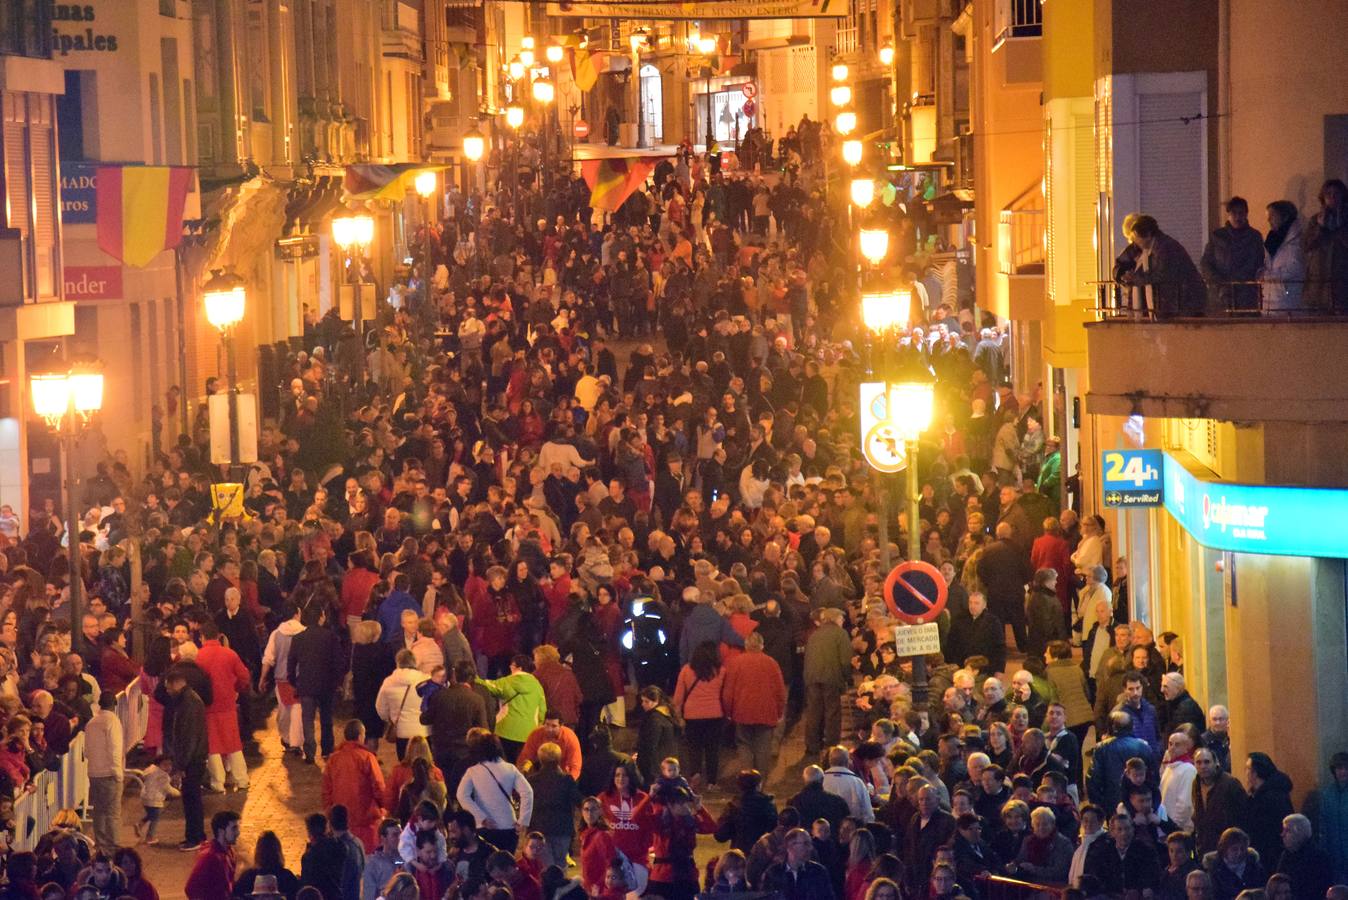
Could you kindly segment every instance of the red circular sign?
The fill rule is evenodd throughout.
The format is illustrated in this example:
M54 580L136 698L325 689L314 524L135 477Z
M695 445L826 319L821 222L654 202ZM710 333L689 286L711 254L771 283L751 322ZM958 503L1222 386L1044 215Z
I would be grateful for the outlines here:
M907 624L913 625L934 621L945 608L948 595L948 587L938 568L924 561L909 561L901 563L892 570L885 582L883 589L884 599L891 612L899 619Z
M746 117L752 117L756 110L756 103L752 100L748 100L743 104L742 111Z
M574 135L578 139L584 139L588 137L590 132L590 127L586 121L582 119L575 122L573 128Z
M757 93L756 86L752 81L741 85L741 93L748 99L753 99Z

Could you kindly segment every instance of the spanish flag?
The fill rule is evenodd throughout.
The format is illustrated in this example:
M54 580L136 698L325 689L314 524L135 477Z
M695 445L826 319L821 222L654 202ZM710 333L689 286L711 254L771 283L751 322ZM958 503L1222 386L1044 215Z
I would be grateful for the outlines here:
M603 51L592 52L576 48L573 63L573 76L578 87L583 91L589 91L595 86L599 74L607 69L607 61L608 53Z
M371 200L378 199L401 200L412 189L417 175L424 171L441 171L448 167L441 165L430 165L414 163L384 165L376 164L353 164L346 167L343 188L348 198L356 200Z
M632 157L628 158L607 158L582 161L582 176L591 190L590 207L615 212L648 176L659 162L660 157Z
M100 166L96 174L97 217L96 222L97 240L101 250L126 265L144 268L162 251L174 248L181 242L185 203L192 184L193 169L184 167L142 166Z

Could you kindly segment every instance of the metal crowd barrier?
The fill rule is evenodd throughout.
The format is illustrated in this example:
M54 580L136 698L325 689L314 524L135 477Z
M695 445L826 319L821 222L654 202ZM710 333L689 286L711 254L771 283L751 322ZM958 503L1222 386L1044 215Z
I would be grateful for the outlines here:
M23 851L34 851L39 840L50 830L52 821L60 810L71 809L87 820L90 815L88 761L85 747L86 735L82 732L72 740L69 750L61 758L56 772L44 770L36 774L32 781L34 790L22 792L16 799L14 810L15 834L12 849ZM143 740L148 722L148 702L138 677L123 691L117 695L116 713L122 724L125 750L129 751Z

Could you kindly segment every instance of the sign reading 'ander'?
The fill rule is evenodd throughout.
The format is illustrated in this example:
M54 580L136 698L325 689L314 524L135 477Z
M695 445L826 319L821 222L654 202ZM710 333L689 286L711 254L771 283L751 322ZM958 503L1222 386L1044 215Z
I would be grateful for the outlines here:
M647 0L590 2L583 0L560 0L547 3L548 16L559 16L657 20L696 20L845 17L848 13L848 3L844 0L738 0L734 3L703 2L651 2Z

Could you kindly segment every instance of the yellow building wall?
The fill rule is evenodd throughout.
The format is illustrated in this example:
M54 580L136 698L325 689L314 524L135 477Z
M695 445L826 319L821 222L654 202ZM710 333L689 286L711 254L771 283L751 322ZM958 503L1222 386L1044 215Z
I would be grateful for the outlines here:
M1278 5L1277 15L1268 15L1268 5L1257 0L1229 0L1230 67L1229 78L1230 97L1221 108L1227 114L1220 129L1229 144L1230 176L1223 190L1248 198L1254 225L1265 230L1265 206L1276 199L1292 200L1304 214L1319 210L1316 196L1324 179L1348 176L1342 169L1326 171L1327 164L1336 169L1348 159L1326 159L1325 116L1348 114L1348 83L1334 67L1348 41L1348 15L1341 0L1306 0Z

